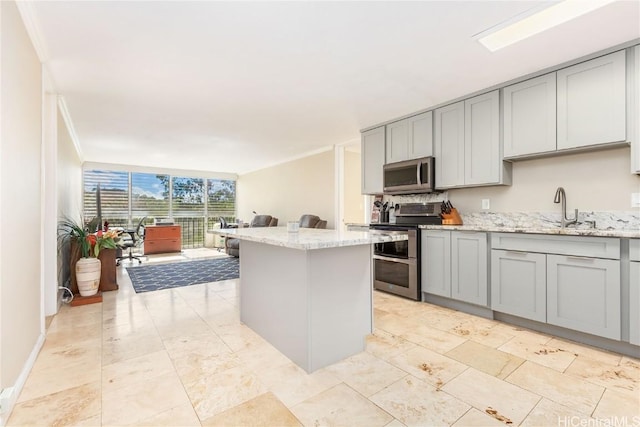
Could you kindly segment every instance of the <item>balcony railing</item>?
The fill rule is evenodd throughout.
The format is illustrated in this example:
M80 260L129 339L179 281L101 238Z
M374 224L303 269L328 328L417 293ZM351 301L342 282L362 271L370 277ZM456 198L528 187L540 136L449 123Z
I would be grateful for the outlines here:
M205 246L205 239L206 231L214 228L220 221L219 216L207 217L174 217L174 223L181 226L182 242L182 249L187 249L200 248ZM109 223L109 227L119 227L128 228L129 224L127 218L102 218ZM145 221L145 225L153 225L154 221L153 217L147 217ZM235 222L235 216L223 216L227 222ZM141 218L133 218L132 223L136 225Z

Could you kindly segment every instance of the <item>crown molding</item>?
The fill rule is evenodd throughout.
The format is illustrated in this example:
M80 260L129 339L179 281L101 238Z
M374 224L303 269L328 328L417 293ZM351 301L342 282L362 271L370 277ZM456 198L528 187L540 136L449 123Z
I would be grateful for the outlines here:
M78 156L80 159L81 163L84 162L84 158L80 144L70 115L64 97L58 94L58 107L62 116L70 136L76 149Z
M25 27L38 57L43 64L47 62L49 59L48 51L44 42L40 28L33 5L32 1L16 1L17 8L22 18Z

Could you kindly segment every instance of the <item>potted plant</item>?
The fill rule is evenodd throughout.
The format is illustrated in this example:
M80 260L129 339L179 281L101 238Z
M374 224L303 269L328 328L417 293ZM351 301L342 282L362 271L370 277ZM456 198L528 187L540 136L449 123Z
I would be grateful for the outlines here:
M110 231L104 232L100 230L96 233L91 232L89 228L69 218L65 218L59 225L58 229L59 235L63 241L68 240L77 244L80 250L82 257L77 262L75 266L76 278L78 289L81 296L91 296L97 294L100 283L101 262L98 258L101 249L109 248L114 250L117 246L116 243L119 238L116 231Z

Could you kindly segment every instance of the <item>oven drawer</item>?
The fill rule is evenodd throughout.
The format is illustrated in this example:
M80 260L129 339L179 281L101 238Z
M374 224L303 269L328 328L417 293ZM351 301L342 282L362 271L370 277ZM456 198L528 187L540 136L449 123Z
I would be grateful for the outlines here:
M392 260L377 256L374 256L373 260L374 278L374 289L380 290L413 299L418 300L420 294L418 284L417 259Z

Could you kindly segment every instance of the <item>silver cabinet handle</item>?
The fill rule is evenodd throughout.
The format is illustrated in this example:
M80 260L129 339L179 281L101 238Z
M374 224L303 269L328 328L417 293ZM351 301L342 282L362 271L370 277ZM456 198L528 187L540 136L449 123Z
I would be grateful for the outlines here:
M529 253L530 252L517 251L509 250L505 252L507 253L505 254L512 256L517 256L526 257Z
M595 260L597 259L588 257L570 256L566 256L567 260L569 260L581 262L587 262L591 263L595 262Z

